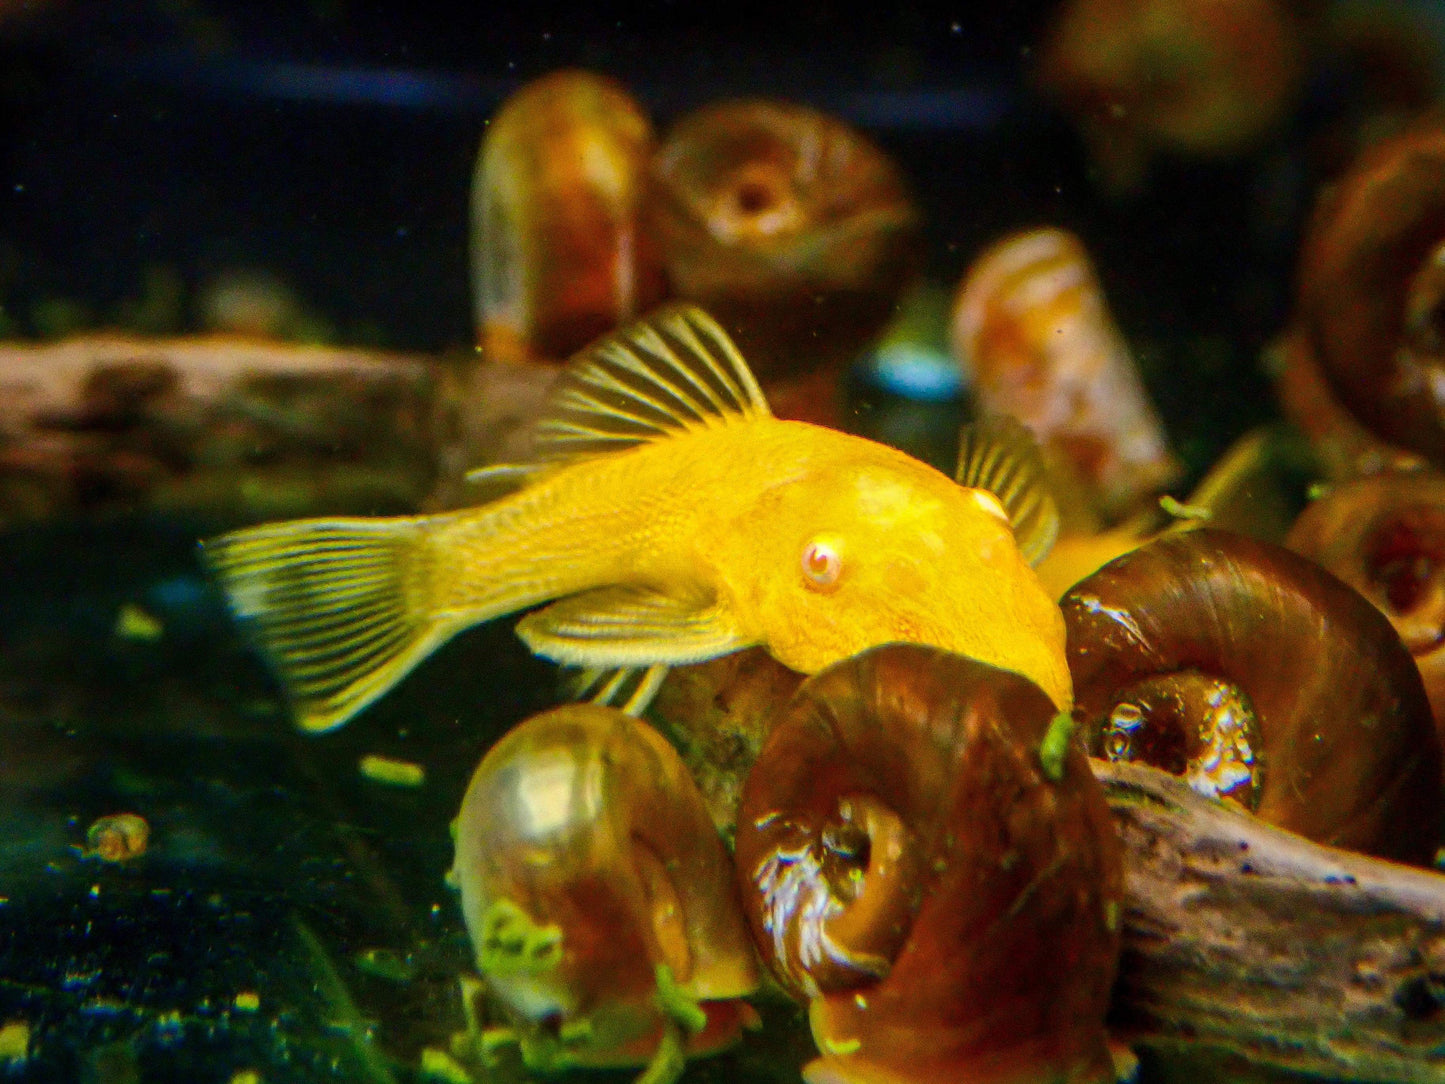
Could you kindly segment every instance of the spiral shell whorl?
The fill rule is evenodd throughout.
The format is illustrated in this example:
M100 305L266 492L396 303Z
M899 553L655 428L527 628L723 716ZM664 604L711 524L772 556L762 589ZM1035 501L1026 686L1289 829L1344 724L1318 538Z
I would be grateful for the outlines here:
M1080 747L1068 745L1060 782L1047 777L1038 750L1056 714L1048 698L1028 680L968 658L917 645L893 644L847 659L810 679L782 714L749 778L739 815L736 859L755 941L782 982L796 995L810 998L813 1030L823 1056L804 1075L816 1081L1038 1080L1043 1072L1077 1072L1079 1080L1106 1079L1101 1027L1118 951L1122 865L1111 819Z
M1313 563L1277 546L1220 531L1202 530L1162 537L1109 564L1071 589L1062 602L1068 633L1068 656L1076 691L1075 714L1096 749L1102 722L1143 683L1190 672L1237 686L1253 713L1263 771L1256 811L1262 818L1323 843L1423 863L1432 857L1441 810L1440 751L1419 674L1389 622L1359 594Z

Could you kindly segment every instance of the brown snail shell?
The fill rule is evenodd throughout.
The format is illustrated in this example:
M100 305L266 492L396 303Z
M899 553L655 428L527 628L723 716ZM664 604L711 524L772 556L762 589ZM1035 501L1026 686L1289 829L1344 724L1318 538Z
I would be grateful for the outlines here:
M1237 799L1264 819L1322 843L1404 861L1428 862L1435 853L1442 809L1440 748L1418 671L1390 623L1365 598L1316 564L1279 546L1208 528L1162 536L1112 562L1068 591L1061 603L1068 631L1068 657L1075 684L1075 712L1092 754L1112 760L1142 760L1187 776L1197 791Z
M1119 844L1101 791L1077 742L1058 742L1054 776L1039 753L1057 713L1047 696L1027 679L968 658L921 645L892 643L842 661L810 678L781 714L746 782L739 812L735 859L753 934L774 974L794 995L810 999L810 1019L821 1056L804 1070L809 1082L841 1082L1113 1080L1101 1027L1118 955L1122 869Z
M706 1013L706 1027L691 1036L689 1053L706 1052L734 1039L751 1013L739 999L754 990L759 976L726 851L680 758L655 730L618 710L577 703L535 715L506 734L486 755L470 781L456 825L455 877L468 930L487 986L517 1025L523 1049L570 1030L580 1037L566 1050L567 1065L622 1065L646 1062L657 1048L666 1022L658 1004L658 967L665 966L677 988ZM509 941L528 950L499 955L497 944Z
M1308 442L1318 471L1327 479L1344 480L1388 470L1414 469L1424 465L1423 457L1389 443L1366 428L1342 404L1322 372L1309 336L1297 326L1285 334L1269 353L1281 411Z
M1438 726L1445 717L1445 476L1432 470L1381 474L1332 487L1304 509L1284 542L1289 548L1317 562L1368 598L1389 618L1418 665Z
M1308 18L1301 18L1300 5L1281 0L1070 0L1061 9L1042 48L1039 78L1043 88L1077 119L1106 179L1119 190L1137 187L1143 180L1150 157L1159 150L1203 158L1227 158L1251 150L1291 111L1297 98L1306 66Z
M971 266L953 301L952 340L955 357L972 373L975 394L984 413L1013 414L1029 427L1051 460L1083 491L1085 501L1103 522L1115 522L1168 487L1180 471L1127 344L1110 315L1100 282L1082 242L1064 229L1039 228L1011 235L990 246Z
M1419 454L1438 465L1445 464L1445 413L1437 390L1445 379L1445 122L1438 116L1368 150L1318 207L1302 250L1298 304L1301 329L1325 379L1347 409L1380 439Z
M642 205L654 135L648 116L618 82L591 72L558 71L526 84L502 105L488 128L477 163L472 192L472 251L474 295L481 350L487 358L511 361L560 360L662 300L664 287L659 259L642 226Z
M654 160L652 218L673 292L706 308L728 329L764 384L846 364L880 331L919 264L920 218L896 166L877 146L840 120L804 106L781 101L757 99L711 104L682 118L667 135Z

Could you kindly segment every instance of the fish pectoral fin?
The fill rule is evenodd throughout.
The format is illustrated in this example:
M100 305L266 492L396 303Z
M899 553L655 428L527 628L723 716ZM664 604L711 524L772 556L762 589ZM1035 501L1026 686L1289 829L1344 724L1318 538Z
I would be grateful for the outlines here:
M999 414L980 419L964 427L961 433L959 460L955 478L963 486L990 491L1004 507L1021 553L1034 566L1046 556L1058 535L1060 515L1048 482L1045 462L1034 435L1023 423L1010 415Z
M573 671L564 679L563 688L569 699L586 701L606 706L613 706L627 714L640 717L650 704L668 673L669 666L659 664L646 667L588 668Z
M563 664L601 669L683 665L707 660L757 643L740 632L730 610L711 596L677 595L644 587L610 586L571 596L524 617L515 631L535 653Z

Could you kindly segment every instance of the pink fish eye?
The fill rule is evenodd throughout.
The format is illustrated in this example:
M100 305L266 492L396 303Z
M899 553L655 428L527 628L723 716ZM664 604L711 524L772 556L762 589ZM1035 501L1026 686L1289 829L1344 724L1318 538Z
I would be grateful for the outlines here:
M824 541L812 541L803 549L801 561L802 571L809 585L819 589L828 589L836 586L842 570L842 559L836 547Z

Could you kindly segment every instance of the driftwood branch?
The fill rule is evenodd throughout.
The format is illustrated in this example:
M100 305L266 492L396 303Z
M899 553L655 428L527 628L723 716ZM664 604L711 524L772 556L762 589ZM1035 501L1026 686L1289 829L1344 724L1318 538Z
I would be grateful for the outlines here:
M152 340L97 334L45 345L0 343L0 523L68 515L128 511L187 512L234 520L342 512L401 512L456 502L461 496L460 476L474 464L525 455L525 427L538 410L554 370L410 355L221 338Z
M525 460L530 449L530 428L559 369L553 366L492 363L473 356L440 357L218 337L157 340L100 333L49 344L0 343L0 523L122 511L184 512L235 522L318 514L400 513L466 504L472 499L462 476L475 465ZM775 414L837 425L837 374L831 370L766 386Z
M1445 1082L1445 876L1316 845L1230 807L1195 795L1182 781L1150 768L1094 761L1095 773L1104 783L1125 844L1127 881L1124 953L1112 1022L1123 1039L1179 1053L1190 1047L1212 1047L1254 1063L1352 1081Z

